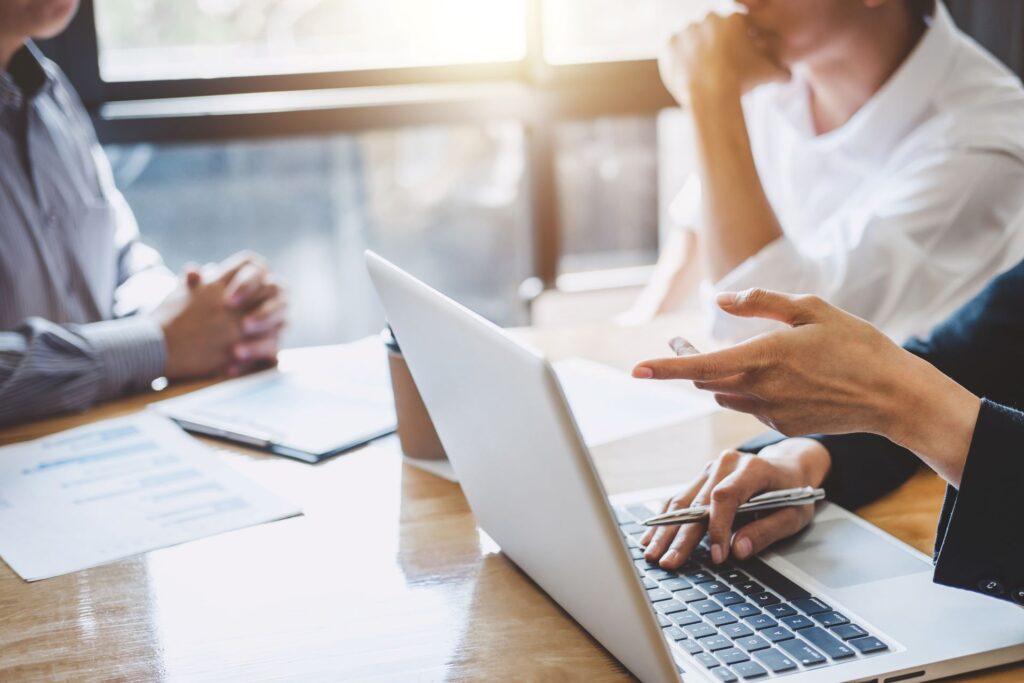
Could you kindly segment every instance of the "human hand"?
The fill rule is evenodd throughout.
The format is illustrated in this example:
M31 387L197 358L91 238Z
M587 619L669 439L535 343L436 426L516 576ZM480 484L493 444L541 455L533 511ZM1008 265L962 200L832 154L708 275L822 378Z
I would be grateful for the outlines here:
M879 434L915 452L951 483L957 482L971 441L980 404L979 399L927 362L901 348L868 323L813 296L795 296L753 288L740 293L719 294L718 306L734 315L774 319L791 326L712 353L645 361L634 367L633 375L638 378L691 379L698 388L714 392L716 401L724 407L751 414L785 435L864 432Z
M739 560L745 560L777 541L798 532L811 521L814 510L813 504L780 508L746 523L733 531L738 506L757 494L768 491L806 486L819 487L830 467L829 453L819 442L808 439L789 439L766 448L757 456L728 450L709 463L702 474L666 503L664 511L685 508L695 504L711 504L710 517L707 523L654 527L640 540L645 549L645 559L666 569L676 569L686 562L706 531L710 537L712 561L717 564L724 562L732 552Z
M689 106L696 92L701 94L708 86L740 96L764 83L789 80L790 73L774 56L773 37L757 29L744 14L722 15L711 13L702 20L691 24L672 36L660 52L658 61L660 74L665 86L681 106Z
M236 375L273 361L279 347L280 335L286 323L287 305L286 289L282 282L270 272L266 261L259 255L247 250L235 254L220 263L207 267L207 277L224 282L223 303L241 315L241 329L244 336L232 349L233 361L226 371L230 375Z

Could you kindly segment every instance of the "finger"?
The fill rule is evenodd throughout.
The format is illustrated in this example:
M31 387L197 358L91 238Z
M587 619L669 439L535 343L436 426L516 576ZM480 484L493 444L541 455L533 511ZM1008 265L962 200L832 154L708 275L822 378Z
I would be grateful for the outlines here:
M827 306L820 298L812 296L787 294L759 288L753 288L738 292L723 292L718 295L716 300L722 310L735 316L764 318L778 321L793 326L798 326L817 321L823 314Z
M724 378L706 381L697 381L693 382L694 387L700 390L715 393L723 393L740 394L749 393L749 385L752 384L752 377L747 373Z
M265 265L264 259L256 253L246 250L233 254L212 269L216 272L216 278L222 283L230 282L235 276L239 270L248 264L258 264Z
M726 409L753 415L760 417L764 415L768 408L767 404L759 398L746 394L717 393L713 395L717 404Z
M674 538L679 529L679 525L655 527L645 546L645 559L652 564L658 562ZM691 482L687 487L671 500L666 510L690 507L694 498L706 483L707 478L706 473Z
M777 488L777 471L767 463L757 458L747 457L739 467L719 482L711 492L711 505L708 532L711 545L712 560L718 565L728 558L733 526L738 506L746 502L753 496L762 491Z
M235 344L232 350L232 355L236 362L249 362L276 358L279 341L277 334L270 334L251 340L245 341Z
M185 265L184 272L184 279L186 286L189 290L195 290L202 282L202 275L197 265L191 263Z
M673 570L684 564L705 533L706 527L704 522L683 525L678 528L665 554L660 558L659 565L665 569ZM708 503L710 492L714 485L714 481L709 477L700 491L694 498L691 505L703 505Z
M749 523L736 531L732 540L732 549L739 560L744 560L765 549L773 543L796 533L808 524L813 517L814 505L812 504L801 506L784 508L767 516Z
M243 333L249 336L264 334L285 324L287 309L287 301L282 297L274 297L263 302L243 319L242 324Z
M250 302L256 293L263 287L267 272L266 266L262 264L246 263L236 271L235 276L228 281L224 294L224 300L229 306L240 307Z
M646 547L652 538L658 527L649 527L640 541L641 546ZM668 511L675 500L675 498L669 498L662 506L660 512L664 513Z
M731 376L763 367L769 342L766 337L752 339L718 351L681 357L646 360L636 365L633 370L633 377L644 379L683 379L707 381Z

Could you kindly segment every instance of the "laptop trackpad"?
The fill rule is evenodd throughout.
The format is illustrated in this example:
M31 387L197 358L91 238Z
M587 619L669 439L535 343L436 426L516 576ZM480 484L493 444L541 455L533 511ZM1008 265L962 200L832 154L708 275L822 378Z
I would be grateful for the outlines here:
M843 519L834 519L815 523L803 534L774 548L779 555L828 587L836 589L931 570L929 563L891 543L854 522Z

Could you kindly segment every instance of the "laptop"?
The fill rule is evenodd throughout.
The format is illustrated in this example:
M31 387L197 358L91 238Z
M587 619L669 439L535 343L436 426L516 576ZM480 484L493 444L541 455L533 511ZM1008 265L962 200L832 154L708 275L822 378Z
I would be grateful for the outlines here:
M883 683L930 680L1024 659L1024 611L1014 605L932 583L930 559L834 504L822 503L813 523L801 534L750 561L713 565L704 546L676 573L647 565L638 546L642 519L654 513L664 497L652 491L608 498L552 368L542 355L373 253L367 252L368 269L413 376L480 527L495 540L503 552L630 671L643 681L732 681L784 679L796 683L852 681Z

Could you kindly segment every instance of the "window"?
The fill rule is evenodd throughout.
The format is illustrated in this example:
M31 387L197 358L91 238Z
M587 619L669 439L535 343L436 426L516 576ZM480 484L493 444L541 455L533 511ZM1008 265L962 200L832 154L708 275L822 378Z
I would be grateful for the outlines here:
M136 214L144 240L160 251L169 267L177 271L189 261L218 261L244 246L263 254L289 285L291 325L284 342L289 346L331 343L358 338L381 330L384 320L363 264L363 249L373 248L486 317L506 325L525 324L525 309L517 288L531 273L529 209L526 196L523 132L518 124L498 122L481 126L434 126L350 135L188 145L114 145L107 148L119 187Z
M100 74L106 82L120 81L340 71L519 60L525 55L525 0L95 0Z

